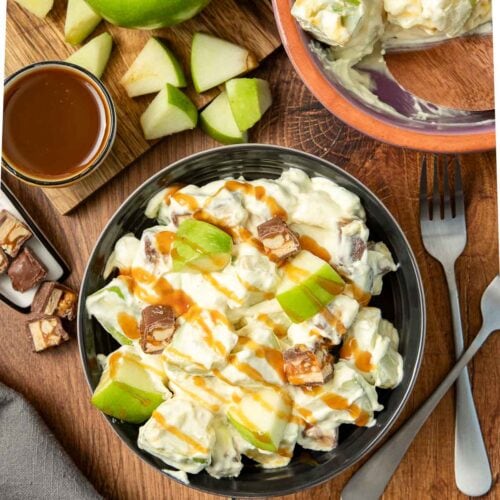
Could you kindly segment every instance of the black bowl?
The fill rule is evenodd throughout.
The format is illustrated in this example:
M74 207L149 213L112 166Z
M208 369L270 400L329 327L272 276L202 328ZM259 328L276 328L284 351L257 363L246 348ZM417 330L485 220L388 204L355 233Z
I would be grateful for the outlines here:
M333 164L311 155L287 148L255 144L219 148L200 153L181 160L164 169L143 184L122 204L103 231L90 258L81 287L78 319L78 336L83 365L91 390L95 388L99 380L101 371L96 359L96 353L108 354L120 346L85 312L85 298L106 284L102 276L106 261L119 237L131 231L139 236L146 227L154 225L154 221L148 219L143 215L149 199L160 190L173 183L192 183L200 185L229 176L244 176L248 179L279 177L283 170L293 167L301 169L311 176L322 176L330 179L360 196L366 211L372 240L386 242L400 268L386 277L382 295L373 300L373 304L382 309L384 317L392 321L401 334L400 351L404 360L404 376L401 384L394 391L379 390L379 398L385 409L378 414L376 425L368 429L342 424L338 448L330 452L311 452L297 447L291 462L286 468L264 470L249 461L238 478L216 480L204 472L189 476L190 486L210 493L231 496L251 496L284 495L317 485L335 476L359 460L380 441L397 418L409 396L416 380L424 347L425 329L424 294L421 279L413 253L399 225L376 196L354 178ZM169 467L165 464L137 447L138 426L106 417L113 428L126 444L145 461L160 471Z

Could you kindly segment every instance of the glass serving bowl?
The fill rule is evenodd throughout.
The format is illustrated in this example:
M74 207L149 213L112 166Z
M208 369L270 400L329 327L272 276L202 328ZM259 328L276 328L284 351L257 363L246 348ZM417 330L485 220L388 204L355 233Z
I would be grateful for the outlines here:
M250 179L279 177L283 171L292 167L301 169L311 176L323 176L359 195L366 210L371 239L386 242L400 268L385 277L383 294L373 300L372 305L382 308L384 317L392 321L401 334L400 351L404 360L404 378L395 390L378 390L380 400L385 409L378 414L376 425L370 428L360 428L349 425L341 425L338 448L330 452L314 452L297 446L291 463L286 467L275 469L262 469L249 459L238 478L215 479L205 472L189 476L190 486L214 494L245 497L289 494L321 483L335 476L359 460L375 446L388 431L402 410L412 390L418 373L423 352L425 333L425 302L421 279L413 253L399 225L375 195L353 177L329 162L299 151L275 146L253 144L217 148L182 159L156 174L135 191L120 207L104 229L90 257L81 286L78 316L78 338L83 366L91 391L97 386L101 373L96 357L99 353L108 354L120 346L85 311L86 297L105 285L103 273L106 262L118 238L131 231L138 237L145 228L155 225L155 221L146 218L144 212L151 197L162 189L172 184L193 184L201 185L230 176ZM136 443L139 426L105 417L124 442L146 462L160 471L170 468L160 460L139 449Z

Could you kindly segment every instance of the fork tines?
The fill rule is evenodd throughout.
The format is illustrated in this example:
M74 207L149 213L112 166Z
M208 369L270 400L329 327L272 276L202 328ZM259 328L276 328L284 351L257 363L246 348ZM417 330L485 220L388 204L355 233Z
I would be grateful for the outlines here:
M464 217L464 199L459 159L456 157L451 161L454 166L454 172L453 179L450 178L450 163L448 157L444 156L442 160L443 180L443 189L441 194L439 179L439 158L435 154L433 158L433 180L432 195L429 200L428 184L427 177L427 156L423 155L421 166L420 191L420 220L428 220L441 219L445 220Z

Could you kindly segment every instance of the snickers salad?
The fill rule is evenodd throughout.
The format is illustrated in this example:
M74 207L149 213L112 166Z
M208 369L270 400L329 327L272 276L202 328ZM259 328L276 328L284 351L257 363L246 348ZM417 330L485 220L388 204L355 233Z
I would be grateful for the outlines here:
M392 389L402 381L403 361L398 351L398 332L378 308L368 306L373 295L381 294L383 276L398 269L385 243L371 241L359 197L324 177L309 178L302 170L289 169L277 179L224 179L201 186L171 186L151 198L145 215L157 222L139 237L129 233L118 240L104 270L108 285L86 298L86 309L121 346L107 357L98 355L104 371L91 402L106 414L123 421L139 424L138 446L178 471L165 470L181 479L204 470L215 478L239 476L244 456L269 469L288 465L297 445L310 450L329 451L337 447L339 426L343 424L368 427L375 425L376 413L384 408L378 401L377 388Z

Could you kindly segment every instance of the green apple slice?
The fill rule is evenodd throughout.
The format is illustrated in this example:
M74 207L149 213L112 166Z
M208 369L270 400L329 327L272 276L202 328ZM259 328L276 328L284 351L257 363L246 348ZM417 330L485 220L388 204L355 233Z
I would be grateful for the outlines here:
M16 0L17 3L30 12L40 18L44 19L53 7L53 0Z
M172 248L173 272L200 272L204 273L220 271L230 263L233 244L231 236L215 226L211 224L193 219L187 219L182 222L179 227L174 240Z
M200 121L202 129L210 136L216 140L224 144L233 144L248 142L248 134L241 131L237 125L233 116L227 95L228 94L224 91L219 95L200 113Z
M100 78L104 72L110 56L113 44L113 39L109 33L102 33L102 34L94 38L70 56L66 61L82 67L92 73L98 78Z
M65 40L69 43L73 45L79 44L93 32L102 19L86 2L85 0L68 0L66 18L64 31L65 35Z
M191 72L194 85L197 92L203 92L251 70L258 66L258 62L254 55L244 48L232 43L204 33L195 33L192 43L191 62Z
M234 119L239 129L243 131L247 130L257 123L272 104L272 98L268 82L264 80L255 78L241 78L228 81L225 86Z
M143 130L144 136L147 140L151 140L183 131L192 129L196 127L198 118L198 112L195 106L189 98L181 91L172 85L167 83L151 103L141 117L141 123Z
M296 257L283 266L284 277L278 288L276 298L285 312L294 323L299 323L310 318L320 311L337 295L341 293L345 285L343 280L333 268L325 261L307 251L301 251Z
M158 92L163 89L166 83L168 83L176 87L186 87L186 81L182 66L172 52L160 39L153 37L146 44L128 70L122 78L121 83L125 88L130 97L134 97L151 93Z
M286 393L281 391L270 389L262 389L246 394L239 403L230 407L227 415L229 420L241 436L247 441L257 448L273 452L277 451L284 434L285 428L289 421L292 409L290 399Z
M131 347L122 347L108 356L106 364L99 383L95 390L91 400L93 405L108 415L127 422L139 424L147 420L153 412L170 394L163 382L164 374L155 366L144 361L138 353Z

